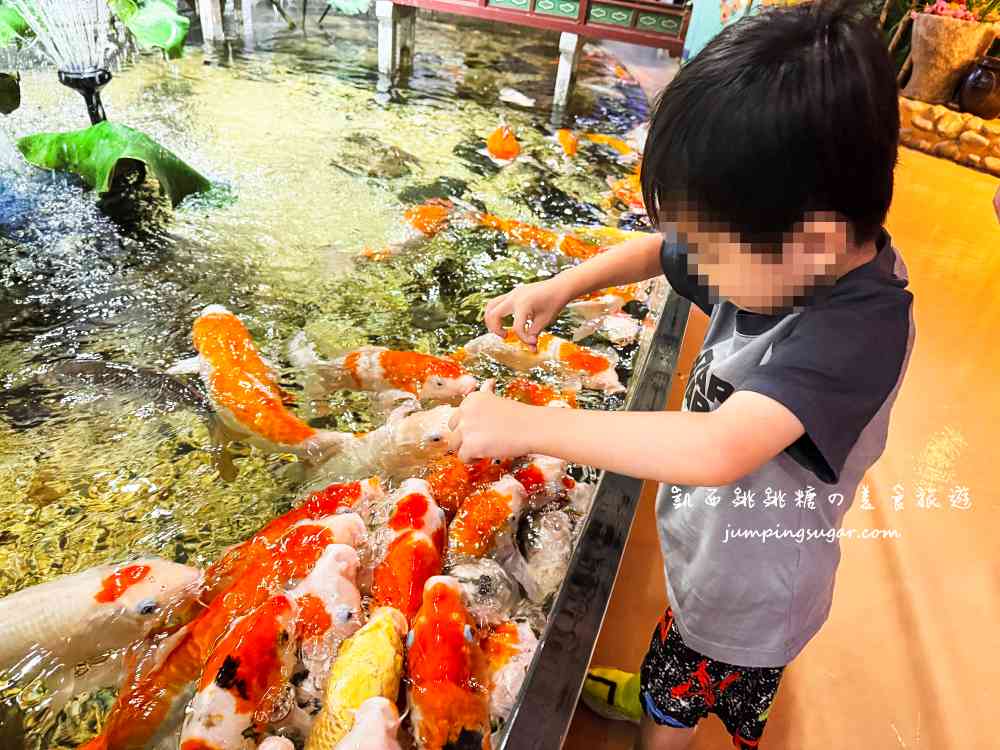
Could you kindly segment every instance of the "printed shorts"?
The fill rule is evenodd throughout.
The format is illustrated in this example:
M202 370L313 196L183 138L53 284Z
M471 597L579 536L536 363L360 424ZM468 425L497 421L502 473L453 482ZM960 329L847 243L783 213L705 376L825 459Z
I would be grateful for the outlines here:
M752 668L736 666L705 657L684 644L674 622L673 613L668 606L652 636L650 648L644 659L641 670L641 700L644 712L657 724L675 727L690 728L710 713L716 714L732 736L734 746L743 749L757 748L784 668Z

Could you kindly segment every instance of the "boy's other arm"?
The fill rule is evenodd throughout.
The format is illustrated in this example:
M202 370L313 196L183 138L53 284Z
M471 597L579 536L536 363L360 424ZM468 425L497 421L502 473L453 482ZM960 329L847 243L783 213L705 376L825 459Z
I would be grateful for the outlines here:
M677 485L720 486L738 481L781 453L805 433L804 426L790 410L772 398L750 391L737 391L713 412L608 412L528 406L481 392L468 395L451 421L461 443L458 454L463 461L483 457L502 458L538 453L635 477Z

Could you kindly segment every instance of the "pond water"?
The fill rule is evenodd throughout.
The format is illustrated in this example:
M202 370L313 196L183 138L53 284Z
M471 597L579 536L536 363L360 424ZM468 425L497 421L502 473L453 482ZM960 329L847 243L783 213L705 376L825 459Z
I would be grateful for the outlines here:
M510 243L498 232L476 227L448 229L412 253L379 262L358 257L365 248L380 248L403 232L403 210L429 198L452 198L498 215L557 229L616 224L619 211L609 207L607 179L629 174L612 149L582 140L579 157L569 160L555 141L547 111L558 55L556 36L420 17L413 76L388 105L377 103L374 20L328 16L323 29L289 30L262 5L257 11L254 45L238 41L203 49L189 44L183 59L166 63L153 55L129 56L103 95L110 119L150 134L212 180L216 188L171 210L147 198L138 212L111 220L73 178L40 172L24 164L12 143L23 134L86 127L84 103L41 66L21 70L24 105L0 124L0 595L143 551L201 567L293 504L298 490L292 457L240 450L236 482L221 482L212 462L200 384L165 376L165 369L192 354L191 323L207 304L222 304L242 317L264 355L282 369L282 385L295 394L300 377L288 364L286 345L303 328L322 354L332 355L364 343L444 354L482 332L483 301L519 282L549 276L573 260ZM622 135L645 118L646 99L612 59L588 47L580 68L578 89L565 125L576 131ZM77 700L61 718L24 713L29 747L73 747L109 699ZM360 431L377 424L367 398L342 392L321 405L299 402L293 408L317 426ZM481 154L485 139L504 120L521 140L522 156L502 170ZM0 699L30 709L33 689L0 679ZM504 104L498 93L507 86L539 101L536 110ZM613 409L622 399L588 394L584 404ZM626 375L634 346L620 351Z

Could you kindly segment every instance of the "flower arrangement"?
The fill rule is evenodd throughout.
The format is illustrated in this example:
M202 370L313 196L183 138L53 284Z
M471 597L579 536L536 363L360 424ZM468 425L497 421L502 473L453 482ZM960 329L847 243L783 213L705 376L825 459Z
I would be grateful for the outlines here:
M929 4L919 11L915 10L911 11L911 18L916 20L920 13L954 18L959 20L977 23L983 22L988 23L995 21L1000 13L1000 0L986 0L982 3L975 0L936 0L933 4Z

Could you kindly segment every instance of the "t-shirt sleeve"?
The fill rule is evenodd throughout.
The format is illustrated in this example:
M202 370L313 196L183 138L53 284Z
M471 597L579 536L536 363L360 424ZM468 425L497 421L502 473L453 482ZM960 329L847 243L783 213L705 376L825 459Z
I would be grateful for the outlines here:
M690 273L687 261L687 253L682 245L665 239L662 244L660 255L662 268L667 279L671 286L676 292L696 305L707 315L711 315L713 304L710 298L708 288L696 276Z
M833 299L802 313L793 331L784 339L774 344L770 358L753 370L737 389L763 394L781 403L800 419L806 433L785 451L796 461L810 470L824 483L837 483L848 455L863 431L894 389L902 373L910 341L910 309L913 295L904 290L878 286Z

